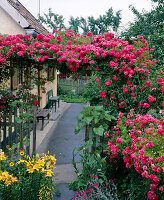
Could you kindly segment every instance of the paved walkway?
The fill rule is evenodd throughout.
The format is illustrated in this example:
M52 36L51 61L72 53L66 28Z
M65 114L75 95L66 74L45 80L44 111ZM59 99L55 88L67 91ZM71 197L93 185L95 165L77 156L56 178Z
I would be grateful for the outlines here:
M84 130L81 130L79 134L75 135L74 132L76 126L77 120L77 116L82 110L84 106L85 105L81 104L73 103L75 104L70 104L67 108L67 109L63 114L57 121L58 122L53 124L53 125L46 135L37 149L37 153L42 154L40 153L44 153L48 151L52 154L56 155L57 162L55 172L55 182L57 187L60 191L61 193L60 197L54 197L55 200L68 200L74 196L76 192L72 191L69 191L67 184L75 179L76 175L74 172L74 169L71 163L72 159L72 152L75 147L78 147L82 145L84 141ZM80 158L81 157L77 156L76 160L80 168Z

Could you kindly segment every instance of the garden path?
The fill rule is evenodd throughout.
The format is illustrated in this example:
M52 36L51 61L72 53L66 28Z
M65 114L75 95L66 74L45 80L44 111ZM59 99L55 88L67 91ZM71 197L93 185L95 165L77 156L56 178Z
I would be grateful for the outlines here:
M75 147L78 147L82 145L84 141L84 130L81 130L79 134L75 136L74 131L76 126L77 120L77 116L82 110L82 108L86 105L82 104L74 103L69 106L69 107L63 114L61 118L58 121L57 125L52 127L42 142L37 151L39 153L47 152L48 151L52 154L56 155L57 162L55 172L55 182L57 187L60 191L61 193L60 197L54 197L55 200L68 200L72 197L73 197L75 193L74 191L70 191L67 186L68 183L75 179L76 175L74 172L74 169L71 163L72 161L72 152ZM75 160L78 164L80 166L79 161L80 163L80 158L78 155Z

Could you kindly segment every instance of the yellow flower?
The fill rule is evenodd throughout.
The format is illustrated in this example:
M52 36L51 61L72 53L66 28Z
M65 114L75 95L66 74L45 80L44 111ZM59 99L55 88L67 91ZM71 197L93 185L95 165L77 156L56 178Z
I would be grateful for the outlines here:
M34 169L32 168L28 168L27 171L29 173L33 173L34 171Z
M6 148L9 148L9 145L6 145Z
M23 163L27 163L27 161L25 160L21 160L16 163L18 164Z
M3 181L5 185L9 186L12 182L17 182L17 178L15 177L12 176L14 175L10 175L7 171L2 172L1 170L0 173L0 181Z
M38 164L35 164L33 167L34 170L35 168L38 172L41 167L39 164Z
M40 158L38 152L36 155L37 160L38 159Z
M13 177L12 180L12 182L18 182L18 179L15 177Z
M46 165L45 164L45 161L43 160L38 160L37 163L42 166Z
M54 172L50 170L46 170L46 176L51 177L53 177L51 176L55 173Z
M9 165L11 166L9 167L11 167L15 166L14 165L13 161L12 163L11 161Z
M0 161L5 160L8 158L4 155L4 152L0 152Z
M20 155L23 156L24 154L23 150L22 152L21 150Z
M46 171L43 167L41 170L42 174L43 173Z

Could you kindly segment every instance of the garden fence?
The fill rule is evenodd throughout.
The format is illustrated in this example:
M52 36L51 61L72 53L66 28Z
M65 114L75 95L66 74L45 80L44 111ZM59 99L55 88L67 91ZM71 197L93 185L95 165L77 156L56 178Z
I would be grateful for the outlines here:
M61 91L62 94L69 94L78 95L78 96L82 94L85 90L85 86L89 79L88 77L84 77L80 79L74 80L70 78L60 79L58 76L58 87Z
M2 113L2 118L0 122L0 150L1 148L4 152L5 151L7 146L11 147L15 144L15 148L23 149L26 148L26 151L29 155L30 151L29 145L30 143L30 133L33 128L33 135L37 134L36 133L36 124L33 119L33 121L25 120L21 119L21 115L26 113L30 113L34 111L28 110L23 108L23 106L21 106L14 108L10 108L10 110L6 111L4 109L3 115ZM33 142L33 152L35 152L36 146L36 141L33 136L34 141Z

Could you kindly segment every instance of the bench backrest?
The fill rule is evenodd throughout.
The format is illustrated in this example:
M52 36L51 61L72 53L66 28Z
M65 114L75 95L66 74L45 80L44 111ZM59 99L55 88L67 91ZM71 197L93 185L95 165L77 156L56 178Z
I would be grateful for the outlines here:
M49 98L53 96L53 90L51 88L51 90L47 92L48 98L49 101Z

